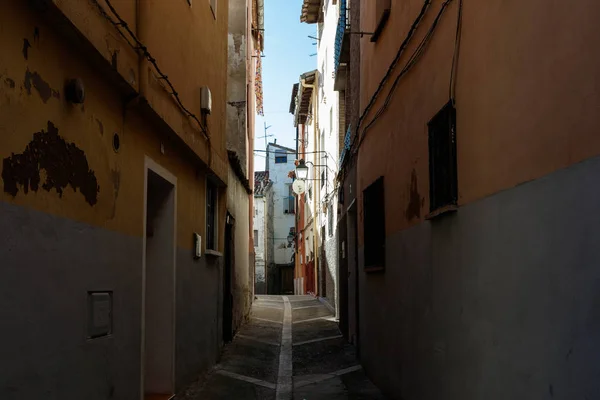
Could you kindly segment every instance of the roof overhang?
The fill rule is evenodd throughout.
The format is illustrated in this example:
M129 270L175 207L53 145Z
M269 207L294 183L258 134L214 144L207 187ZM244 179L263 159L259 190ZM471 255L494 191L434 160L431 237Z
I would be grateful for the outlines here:
M323 22L323 0L303 0L301 16L300 20L304 23L315 24L313 23Z
M309 115L313 92L312 86L317 84L317 77L318 71L314 70L300 76L300 83L296 99L295 116L295 120L296 124L306 124Z

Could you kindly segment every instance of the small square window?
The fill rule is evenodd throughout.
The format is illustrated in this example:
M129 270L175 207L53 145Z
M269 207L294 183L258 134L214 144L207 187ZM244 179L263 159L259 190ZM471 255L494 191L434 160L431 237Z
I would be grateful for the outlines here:
M283 163L287 163L287 153L282 151L276 151L275 154L275 162L276 164Z
M364 231L364 256L366 269L383 269L385 266L385 211L384 188L384 179L381 177L364 190L363 195L364 221L363 225Z
M295 201L296 199L293 193L293 189L292 184L286 184L286 188L287 196L283 200L284 213L287 214L294 214L295 212Z

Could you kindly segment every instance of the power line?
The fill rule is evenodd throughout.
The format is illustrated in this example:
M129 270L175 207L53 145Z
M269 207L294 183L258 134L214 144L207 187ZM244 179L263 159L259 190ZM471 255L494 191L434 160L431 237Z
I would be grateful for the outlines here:
M361 135L357 130L357 135L355 135L351 148L353 148L352 153L355 154L362 144L368 130L380 117L387 109L395 91L401 78L404 77L417 62L423 54L436 29L441 18L448 6L453 0L446 0L443 4L431 26L417 48L413 53L403 69L398 75L394 81L382 106L378 110L367 126L363 129ZM360 138L357 145L353 146L358 138ZM366 115L364 112L362 116Z
M160 79L166 82L170 89L170 93L184 113L195 121L199 126L201 131L206 138L209 146L209 161L211 156L211 145L210 136L207 131L207 127L203 125L197 116L188 110L182 102L178 93L166 74L161 71L155 58L152 57L147 48L130 29L126 21L122 19L112 4L110 0L104 0L114 16L117 18L118 22L114 21L112 17L109 16L98 0L90 0L96 6L103 17L107 20L115 27L119 34L127 43L131 47L136 51L140 51L143 55L153 66ZM129 35L129 39L120 28L123 27Z

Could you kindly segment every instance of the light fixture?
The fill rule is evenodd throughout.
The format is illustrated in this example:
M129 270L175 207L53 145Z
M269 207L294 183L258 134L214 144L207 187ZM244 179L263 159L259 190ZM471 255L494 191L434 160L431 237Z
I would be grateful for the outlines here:
M296 177L301 180L306 180L308 177L308 167L306 164L304 159L301 159L298 164L296 168Z

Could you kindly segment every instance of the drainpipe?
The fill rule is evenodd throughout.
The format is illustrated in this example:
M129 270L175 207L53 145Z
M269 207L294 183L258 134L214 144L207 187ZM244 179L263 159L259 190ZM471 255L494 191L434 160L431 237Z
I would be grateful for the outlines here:
M313 242L314 260L315 294L319 294L318 289L318 234L317 217L318 213L317 206L317 188L315 185L315 192L313 198L313 208L314 212L313 219ZM301 85L312 89L312 98L311 100L314 110L313 114L314 118L313 141L315 149L316 151L317 143L318 121L318 115L317 92L316 82L318 82L318 70L315 73L315 79L313 84L307 84L305 78L301 79ZM316 170L313 165L313 182L316 182ZM317 153L313 153L313 158L314 158ZM314 164L318 166L318 163Z

